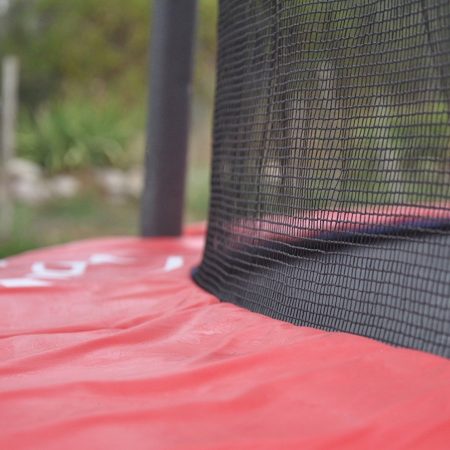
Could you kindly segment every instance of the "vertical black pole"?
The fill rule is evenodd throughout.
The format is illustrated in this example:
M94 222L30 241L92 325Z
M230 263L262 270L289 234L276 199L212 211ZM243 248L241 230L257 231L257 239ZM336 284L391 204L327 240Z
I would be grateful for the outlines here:
M190 111L190 101L197 0L154 0L150 79L150 97L146 163L146 176L141 208L141 231L144 236L180 236L182 229L183 210Z

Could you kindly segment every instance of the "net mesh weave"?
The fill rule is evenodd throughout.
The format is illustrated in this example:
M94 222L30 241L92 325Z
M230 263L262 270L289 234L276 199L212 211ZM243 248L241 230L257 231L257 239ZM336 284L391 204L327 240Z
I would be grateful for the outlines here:
M203 262L194 275L199 284L222 299L291 323L359 334L391 343L450 356L450 3L446 0L327 0L222 0L220 5L218 66L209 228Z

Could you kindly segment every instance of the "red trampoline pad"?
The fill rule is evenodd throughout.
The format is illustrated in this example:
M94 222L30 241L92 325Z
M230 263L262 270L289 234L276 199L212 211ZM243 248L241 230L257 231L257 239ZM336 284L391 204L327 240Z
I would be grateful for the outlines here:
M330 333L280 322L216 300L191 282L190 269L200 261L204 237L203 229L190 229L183 238L146 240L127 238L93 240L37 251L0 262L0 445L2 449L175 449L422 448L427 449L450 448L450 361L433 355L393 347L361 337L340 333Z

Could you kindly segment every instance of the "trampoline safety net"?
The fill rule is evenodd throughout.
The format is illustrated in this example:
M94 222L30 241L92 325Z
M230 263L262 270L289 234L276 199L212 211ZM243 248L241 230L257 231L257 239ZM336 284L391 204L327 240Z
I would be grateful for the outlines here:
M197 283L221 299L263 314L295 324L358 334L396 345L423 350L450 357L450 2L446 0L247 0L222 0L220 4L218 65L209 225L203 262L193 275Z

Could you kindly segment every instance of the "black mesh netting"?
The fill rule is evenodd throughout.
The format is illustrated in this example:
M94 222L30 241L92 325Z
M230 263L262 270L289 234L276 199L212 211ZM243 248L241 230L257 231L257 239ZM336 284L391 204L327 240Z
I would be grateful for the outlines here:
M450 357L450 2L446 0L309 0L222 0L220 8L218 74L215 118L212 193L207 244L202 264L195 274L196 281L219 298L295 324L360 334L398 345L414 347Z

